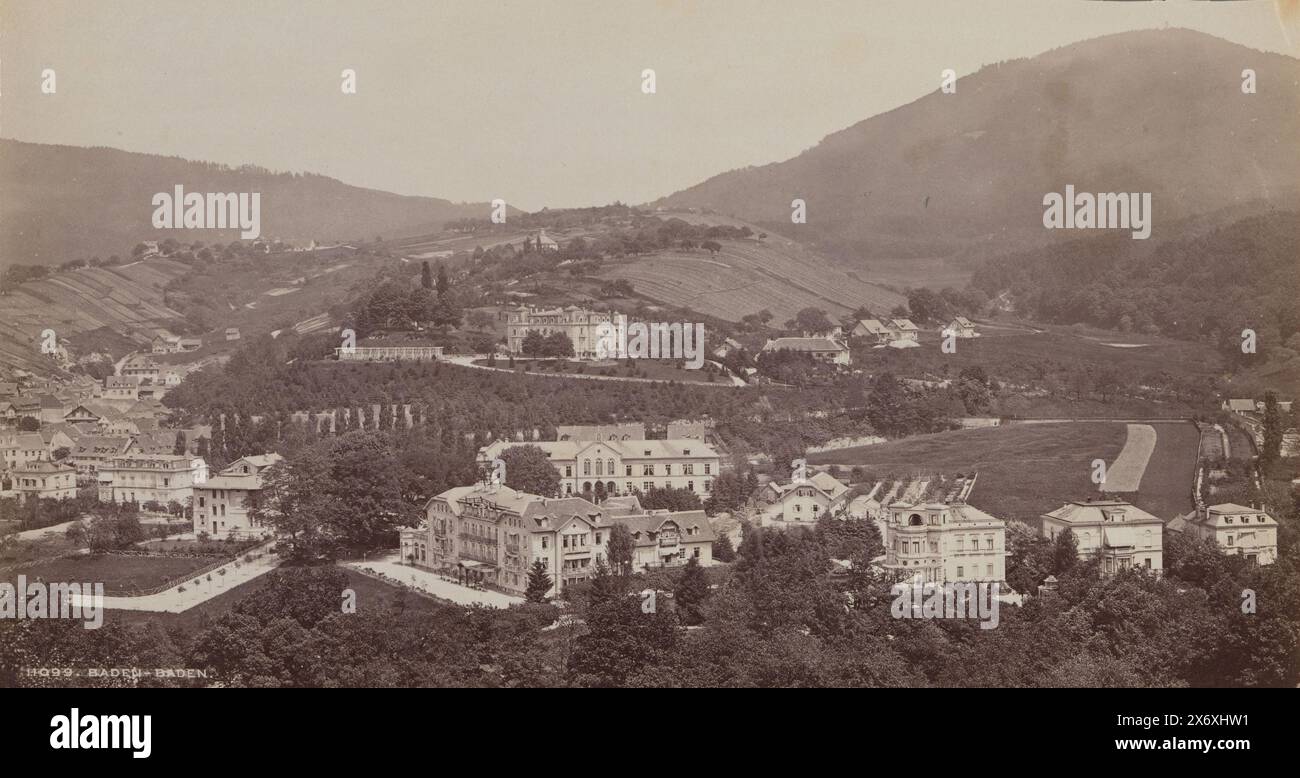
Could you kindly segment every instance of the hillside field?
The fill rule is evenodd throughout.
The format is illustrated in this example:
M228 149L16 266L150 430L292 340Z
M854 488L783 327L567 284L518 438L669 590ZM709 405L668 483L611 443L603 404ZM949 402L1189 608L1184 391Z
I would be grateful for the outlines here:
M949 474L978 472L978 479L969 500L972 505L1001 518L1018 520L1037 528L1039 516L1070 500L1100 496L1097 487L1091 480L1093 459L1102 459L1112 465L1127 441L1127 424L1099 421L1007 425L1000 427L951 431L885 443L808 455L809 463L860 466L875 478L928 472ZM1140 492L1122 496L1165 520L1188 509L1199 436L1191 423L1156 423L1157 442L1141 481Z

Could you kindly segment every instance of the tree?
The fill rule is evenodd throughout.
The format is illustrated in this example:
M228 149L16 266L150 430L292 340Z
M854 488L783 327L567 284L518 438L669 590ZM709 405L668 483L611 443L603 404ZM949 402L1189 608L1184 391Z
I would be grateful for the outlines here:
M674 598L683 621L690 626L702 623L704 619L702 607L710 592L705 571L693 556L688 560L681 577L674 591Z
M545 355L547 346L546 339L539 331L533 330L529 330L522 341L521 350L524 356L536 358Z
M710 252L711 255L716 255L722 248L721 244L712 240L705 240L700 243L700 247Z
M808 334L828 332L833 329L833 325L824 310L814 307L806 307L798 312L794 318L786 322L786 329Z
M743 507L752 492L749 488L747 478L737 473L722 473L715 478L709 498L704 502L704 507L709 516L721 512L731 512Z
M526 601L534 603L545 603L553 583L542 560L538 559L534 561L529 570L525 593Z
M1279 459L1283 437L1283 426L1276 394L1271 390L1265 393L1263 421L1264 428L1263 435L1263 444L1260 457L1262 466L1268 467Z
M635 549L635 541L627 525L615 523L611 528L607 546L610 566L615 575L624 576L631 573Z
M1056 536L1053 547L1053 571L1056 575L1073 571L1078 562L1078 543L1071 530L1067 529Z
M560 483L560 475L543 449L534 445L509 446L500 454L500 458L505 464L505 485L519 491L545 497L558 496Z
M436 284L436 290L439 300L442 300L450 289L450 283L446 269L442 263L439 263L437 267Z
M714 559L723 562L732 562L735 558L735 550L729 535L722 532L712 545L712 555Z
M433 288L433 278L431 268L428 261L425 259L422 263L421 274L421 288L428 290Z
M702 506L700 499L693 491L684 487L680 488L670 487L650 487L652 488L638 499L644 509L666 509L674 511L701 510Z

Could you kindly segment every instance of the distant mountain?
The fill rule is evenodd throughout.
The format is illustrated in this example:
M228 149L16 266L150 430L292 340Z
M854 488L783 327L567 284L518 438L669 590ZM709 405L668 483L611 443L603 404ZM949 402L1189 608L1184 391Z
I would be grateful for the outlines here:
M153 195L182 185L186 192L261 192L261 236L283 240L323 242L398 237L440 230L445 221L468 217L482 218L489 212L486 204L458 204L440 199L399 195L353 186L315 174L275 173L257 167L233 167L99 147L91 148L35 144L0 138L0 264L56 264L78 258L128 256L137 241L173 238L179 241L227 242L240 238L237 230L160 230L152 227Z
M707 209L755 222L845 259L900 258L984 256L1080 236L1075 230L1047 230L1042 226L1043 196L1073 184L1078 192L1151 192L1156 231L1175 220L1251 201L1294 202L1300 182L1300 59L1252 50L1196 31L1168 29L1122 33L1077 43L1030 58L991 65L958 81L955 95L936 92L829 136L815 147L788 161L724 173L653 203L659 207ZM807 225L791 225L791 199L802 198L807 202ZM1242 70L1255 70L1258 94L1242 93Z

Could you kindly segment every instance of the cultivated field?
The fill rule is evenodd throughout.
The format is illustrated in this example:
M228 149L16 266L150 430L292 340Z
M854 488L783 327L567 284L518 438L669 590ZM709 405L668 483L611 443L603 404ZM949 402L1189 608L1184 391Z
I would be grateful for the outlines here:
M892 291L854 278L840 265L777 235L761 239L719 241L724 249L715 255L703 250L662 252L605 263L600 274L603 278L630 280L636 293L668 305L705 312L712 316L732 322L765 309L771 311L778 326L806 307L819 307L835 318L847 315L861 305L884 312L905 301L902 296Z

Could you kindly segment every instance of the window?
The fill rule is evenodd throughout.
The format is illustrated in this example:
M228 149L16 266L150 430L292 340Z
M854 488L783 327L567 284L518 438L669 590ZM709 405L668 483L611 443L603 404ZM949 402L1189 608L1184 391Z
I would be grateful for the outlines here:
M694 469L692 464L683 464L683 475L694 475Z
M597 458L595 465L595 475L600 476L604 475L603 461Z
M643 476L654 476L654 464L644 464L643 467Z
M565 477L572 477L572 465L565 465Z
M591 462L589 459L583 461L583 475L591 475Z
M602 541L602 533L597 532L599 533L595 533L595 545L601 545Z
M708 475L711 474L711 463L705 463L703 467L704 467L704 474Z
M957 578L961 580L964 576L964 566L957 566Z
M633 476L633 467L630 463L625 466L625 475L629 477ZM630 485L629 488L630 491Z
M989 563L986 567L986 575L991 578L993 574L993 565Z
M615 464L613 458L607 460L607 471L610 476L615 475Z
M544 550L548 549L549 543L549 538L546 536L542 536L541 541L541 548Z
M653 482L645 481L643 484L643 492L649 492L653 487Z

